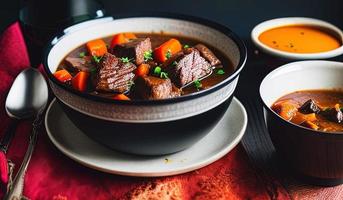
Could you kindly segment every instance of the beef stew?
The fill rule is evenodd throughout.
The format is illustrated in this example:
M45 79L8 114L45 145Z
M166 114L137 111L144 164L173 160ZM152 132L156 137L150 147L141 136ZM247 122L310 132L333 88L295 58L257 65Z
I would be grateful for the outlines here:
M209 88L217 84L227 78L234 70L231 61L218 50L209 45L191 38L175 35L171 35L163 33L120 33L110 37L90 41L70 52L60 64L57 70L54 74L57 79L64 84L79 91L107 98L119 100L151 100L172 98L192 93Z
M293 123L312 129L320 131L329 132L343 132L343 91L335 90L306 90L304 91L299 91L291 93L284 96L279 99L272 105L272 109L284 119Z

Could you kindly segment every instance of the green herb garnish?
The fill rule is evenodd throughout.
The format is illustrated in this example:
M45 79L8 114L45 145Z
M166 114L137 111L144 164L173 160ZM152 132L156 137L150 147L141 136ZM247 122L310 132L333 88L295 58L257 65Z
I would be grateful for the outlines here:
M185 49L190 48L190 46L186 44L185 44L183 48Z
M198 79L193 82L196 89L199 90L202 86L202 84L200 80Z
M157 66L154 68L154 74L159 75L160 75L162 71L161 67Z
M156 66L154 69L153 73L159 77L165 79L169 78L168 77L168 73L162 71L162 68L160 66Z
M165 56L166 56L167 59L171 58L172 54L171 55L171 50L168 50Z
M160 74L160 78L167 79L168 79L168 73L164 72L161 72Z
M93 58L96 63L99 63L101 61L102 57L99 57L94 55Z
M146 62L150 60L153 60L153 53L150 49L149 51L144 52L144 61Z
M124 57L120 58L123 63L128 63L132 61L134 59L130 59L127 57Z
M84 52L80 52L79 55L80 58L84 58L86 55L86 53Z
M128 84L129 90L135 85L134 81L130 80Z
M217 72L218 75L222 75L226 73L225 72L223 69L219 69Z
M91 67L90 70L89 70L91 74L98 72L97 71L96 67Z
M172 66L177 66L178 62L177 61L173 61L172 64Z

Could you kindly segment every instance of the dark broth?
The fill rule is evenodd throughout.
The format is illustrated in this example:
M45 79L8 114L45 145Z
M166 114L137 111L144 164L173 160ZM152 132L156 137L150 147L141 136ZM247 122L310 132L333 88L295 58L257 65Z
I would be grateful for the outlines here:
M295 107L299 108L307 101L311 99L316 103L318 107L322 110L335 107L335 105L339 104L341 110L343 110L343 90L305 90L303 91L297 91L286 95L278 99L272 106L273 110L280 114L280 111L276 105L284 103L288 103L290 105L295 105ZM331 120L329 120L321 114L321 110L320 112L315 114L317 120L311 121L318 126L318 130L322 131L331 132L343 132L343 123L334 122ZM295 115L290 119L285 119L292 122L296 124L302 125L299 119L296 115L303 115L297 111ZM290 107L292 106L287 106Z

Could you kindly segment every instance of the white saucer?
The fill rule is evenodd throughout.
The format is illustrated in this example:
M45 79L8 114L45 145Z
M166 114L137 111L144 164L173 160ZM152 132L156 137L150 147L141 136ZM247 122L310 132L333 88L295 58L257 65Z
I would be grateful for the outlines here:
M146 177L175 175L195 170L210 164L224 156L238 144L243 136L247 125L247 115L244 107L235 97L229 108L219 123L212 132L190 148L180 152L169 155L161 156L138 156L117 152L106 147L90 139L77 128L67 117L61 108L57 101L53 100L48 109L45 119L45 124L47 131L49 137L55 146L67 156L76 161L88 167L105 172L121 175Z

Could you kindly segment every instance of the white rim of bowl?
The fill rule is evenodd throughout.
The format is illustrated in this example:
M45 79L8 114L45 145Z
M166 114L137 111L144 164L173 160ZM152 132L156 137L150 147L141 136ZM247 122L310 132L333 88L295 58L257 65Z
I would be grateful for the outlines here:
M342 30L332 24L322 20L312 18L300 17L287 17L285 18L278 18L270 20L265 21L259 24L254 27L251 33L251 38L254 44L260 49L266 53L283 58L296 60L303 59L322 59L334 57L343 54L343 34ZM342 44L339 48L332 50L324 52L318 53L292 53L275 49L268 46L262 43L258 38L260 34L267 30L278 27L286 26L289 25L309 25L321 27L331 30L337 34Z

